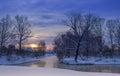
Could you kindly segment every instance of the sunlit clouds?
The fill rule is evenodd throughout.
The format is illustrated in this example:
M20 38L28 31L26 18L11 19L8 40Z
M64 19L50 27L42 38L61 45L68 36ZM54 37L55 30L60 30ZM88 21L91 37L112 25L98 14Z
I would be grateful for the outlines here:
M37 43L41 40L45 40L47 44L47 46L51 47L50 46L52 47L53 41L53 40L58 33L67 31L68 29L68 27L66 26L60 25L56 26L58 25L54 26L48 26L44 27L40 26L33 27L35 26L31 27L31 28L34 35L32 35L34 36L30 38L30 41L33 42Z

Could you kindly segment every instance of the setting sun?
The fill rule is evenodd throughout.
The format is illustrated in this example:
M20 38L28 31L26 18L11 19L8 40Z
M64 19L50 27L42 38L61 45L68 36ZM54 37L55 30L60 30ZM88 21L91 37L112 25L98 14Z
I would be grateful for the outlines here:
M30 44L29 46L32 48L37 48L40 47L36 44Z

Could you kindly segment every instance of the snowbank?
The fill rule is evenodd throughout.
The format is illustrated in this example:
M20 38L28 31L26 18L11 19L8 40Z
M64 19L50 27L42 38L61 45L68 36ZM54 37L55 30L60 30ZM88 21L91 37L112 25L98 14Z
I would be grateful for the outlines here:
M4 56L0 57L0 65L4 65L17 64L26 63L26 62L39 61L40 59L41 58L37 58L33 57L35 58L24 56L26 57L23 57L14 55L10 57L10 58L6 56ZM8 61L8 59L9 59L9 60Z
M22 67L8 66L0 66L0 76L120 76L120 74L105 73L99 73L85 72L80 72L68 70L60 69L55 69L41 68L32 68Z
M62 60L61 61L61 62L66 64L70 64L74 65L75 63L75 65L84 64L120 64L120 58L107 58L109 59L103 58L96 58L92 57L84 60L80 59L79 58L78 62L75 62L74 58L65 58Z

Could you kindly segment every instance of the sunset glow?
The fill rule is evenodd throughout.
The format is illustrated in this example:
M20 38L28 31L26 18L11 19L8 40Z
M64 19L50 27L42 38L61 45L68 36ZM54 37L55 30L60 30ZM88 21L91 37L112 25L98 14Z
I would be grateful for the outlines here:
M29 47L34 48L38 48L40 47L36 44L29 44Z

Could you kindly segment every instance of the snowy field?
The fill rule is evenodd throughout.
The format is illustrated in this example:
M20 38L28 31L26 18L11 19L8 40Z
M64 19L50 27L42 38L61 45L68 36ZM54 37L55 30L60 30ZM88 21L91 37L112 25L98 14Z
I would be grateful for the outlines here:
M0 57L0 65L4 65L15 64L19 64L29 62L39 61L41 59L39 58L33 57L35 58L29 57L24 56L26 57L24 57L13 55L10 57L4 56Z
M41 68L33 68L23 67L9 66L0 66L0 76L120 76L120 74L105 73L99 73L85 72L80 72L68 70L60 69L55 69Z
M78 62L75 62L74 58L65 58L62 60L61 61L62 63L69 64L73 64L71 65L78 64L120 64L120 58L98 58L92 57L87 59L81 60L83 59L78 59Z

